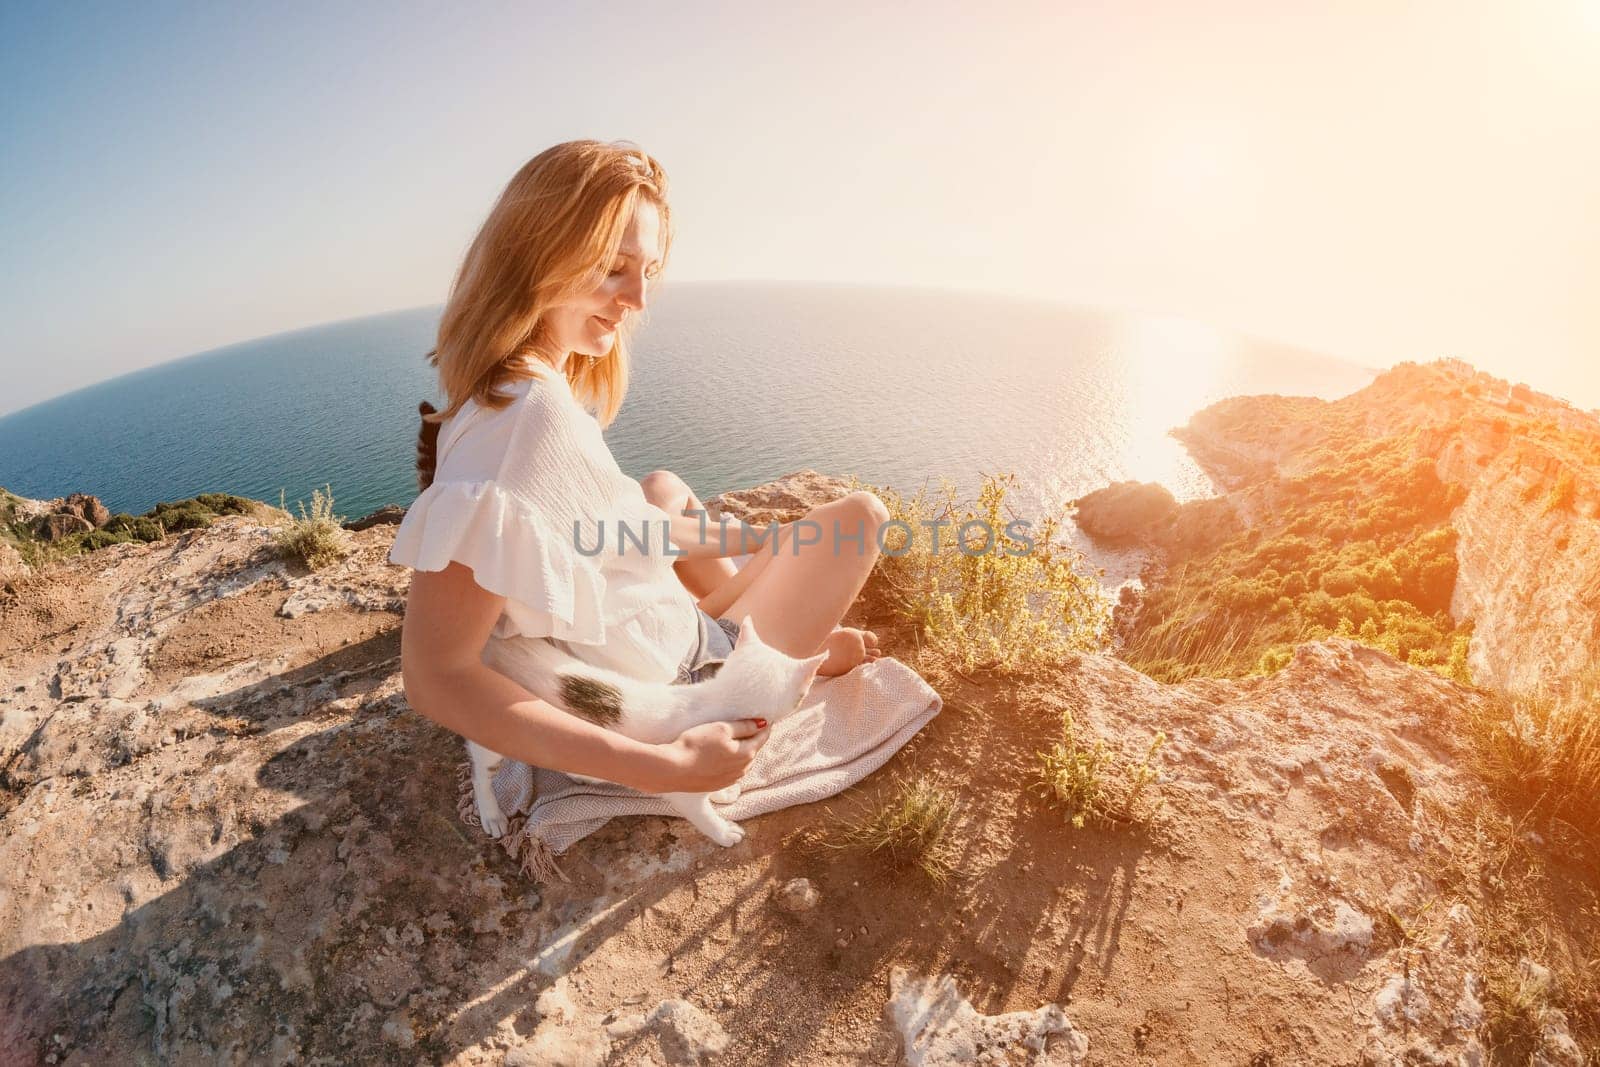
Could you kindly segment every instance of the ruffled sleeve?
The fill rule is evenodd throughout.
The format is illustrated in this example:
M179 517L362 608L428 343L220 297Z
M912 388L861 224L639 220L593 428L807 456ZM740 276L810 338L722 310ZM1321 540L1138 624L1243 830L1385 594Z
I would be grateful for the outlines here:
M412 503L399 527L388 560L423 571L441 571L453 560L471 568L478 586L507 598L507 609L496 628L495 636L550 637L592 645L604 641L602 612L606 581L597 558L581 554L573 543L525 501L493 480L435 482Z

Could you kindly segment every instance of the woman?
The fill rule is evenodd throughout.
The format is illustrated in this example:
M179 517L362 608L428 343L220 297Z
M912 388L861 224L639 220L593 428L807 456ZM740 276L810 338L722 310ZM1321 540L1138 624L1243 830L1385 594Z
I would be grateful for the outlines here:
M402 669L407 699L418 712L495 752L530 765L604 778L647 792L711 792L736 782L769 736L764 719L705 723L662 745L635 741L545 703L479 660L490 636L549 637L580 658L651 680L696 681L708 664L728 654L738 618L749 615L763 640L798 658L828 652L819 674L838 675L879 654L873 633L839 626L877 558L876 532L888 514L875 495L859 491L814 509L796 548L797 524L788 524L741 569L728 558L744 551L739 529L704 523L701 503L682 479L660 470L635 483L620 471L599 433L620 408L629 378L626 338L670 249L672 230L665 175L656 161L629 144L583 140L553 146L530 161L511 179L468 251L444 309L433 354L448 405L440 414L426 410L418 448L421 493L399 529L390 560L415 567L402 635ZM658 541L646 552L618 550L616 525L649 523ZM659 542L663 524L669 524L673 555ZM592 556L596 530L605 535L605 549Z

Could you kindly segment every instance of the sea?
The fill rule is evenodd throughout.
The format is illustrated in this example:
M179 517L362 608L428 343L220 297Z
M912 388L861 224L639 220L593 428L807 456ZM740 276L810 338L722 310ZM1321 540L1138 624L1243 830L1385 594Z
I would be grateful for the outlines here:
M964 291L779 282L669 283L658 291L634 339L632 387L606 438L623 471L636 478L659 468L678 472L703 499L808 467L908 493L949 480L970 496L986 475L1015 475L1011 514L1036 524L1088 491L1125 478L1163 483L1182 501L1211 495L1216 488L1168 432L1217 399L1251 392L1338 398L1371 382L1376 368L1170 316ZM426 363L441 309L434 305L272 335L135 371L0 418L0 486L36 499L91 492L115 512L143 513L157 503L220 490L291 506L329 484L339 513L352 518L415 497L414 450L418 400L440 401L435 372ZM1098 551L1075 535L1115 585L1137 568L1138 557Z

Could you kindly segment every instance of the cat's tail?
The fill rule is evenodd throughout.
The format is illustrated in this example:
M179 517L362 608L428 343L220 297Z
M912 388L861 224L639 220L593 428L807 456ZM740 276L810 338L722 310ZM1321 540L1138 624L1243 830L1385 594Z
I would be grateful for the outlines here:
M579 660L545 638L513 638L488 640L483 657L484 663L556 707L637 740L655 743L671 741L683 728L679 720L683 694L669 685L647 683Z

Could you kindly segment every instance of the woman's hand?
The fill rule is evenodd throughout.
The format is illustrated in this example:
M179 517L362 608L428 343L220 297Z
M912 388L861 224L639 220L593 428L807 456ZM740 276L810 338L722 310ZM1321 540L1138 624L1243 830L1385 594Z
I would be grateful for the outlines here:
M683 731L675 740L663 746L670 768L662 787L653 791L701 793L713 792L737 782L770 735L770 727L764 719L739 719L701 724Z

